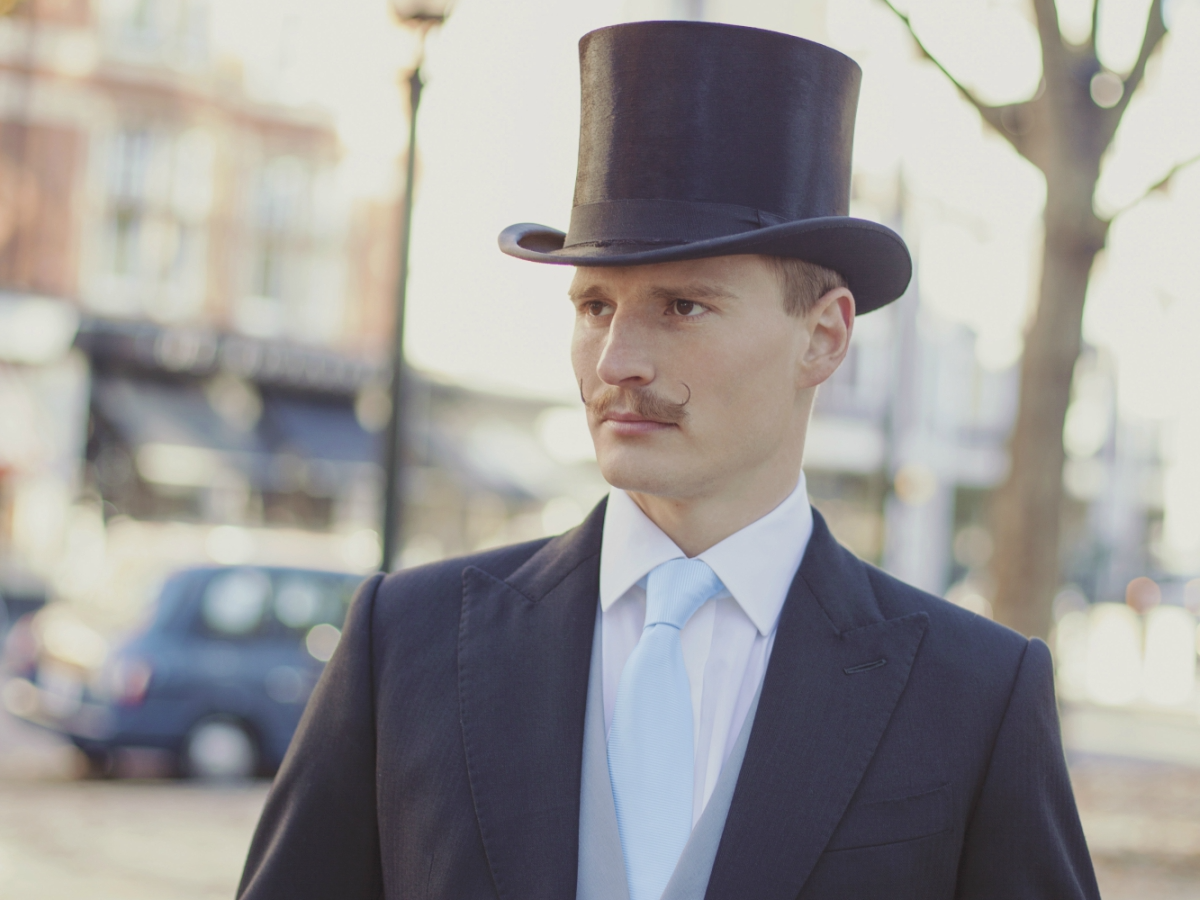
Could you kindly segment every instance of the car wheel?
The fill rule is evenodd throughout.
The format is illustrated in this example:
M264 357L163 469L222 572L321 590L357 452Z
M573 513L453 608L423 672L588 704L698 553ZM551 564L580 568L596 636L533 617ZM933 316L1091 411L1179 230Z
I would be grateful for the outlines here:
M209 717L196 723L189 732L185 740L181 756L182 769L185 776L208 780L233 780L249 778L255 774L258 766L258 749L254 739L244 726L237 721L227 717Z
M97 750L93 749L85 750L81 750L84 762L81 774L85 780L100 780L114 778L116 774L113 754L107 750Z

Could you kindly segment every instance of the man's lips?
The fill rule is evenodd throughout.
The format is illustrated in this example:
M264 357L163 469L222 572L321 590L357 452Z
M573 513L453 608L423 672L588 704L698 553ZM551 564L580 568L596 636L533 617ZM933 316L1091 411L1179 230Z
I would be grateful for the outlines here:
M602 424L606 425L614 432L620 435L639 435L675 427L671 424L645 418L632 413L610 412L605 414L602 420Z
M656 424L665 424L633 413L615 412L609 412L604 415L604 420L611 420L625 422L652 422Z

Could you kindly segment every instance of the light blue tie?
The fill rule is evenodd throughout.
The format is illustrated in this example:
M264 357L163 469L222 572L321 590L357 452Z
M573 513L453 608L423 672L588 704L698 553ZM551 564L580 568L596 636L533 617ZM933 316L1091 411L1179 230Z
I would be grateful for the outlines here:
M705 601L723 589L722 583L704 561L677 558L657 566L648 576L645 626L638 643L628 659L620 676L608 741L608 763L631 900L660 900L692 829L694 766L692 702L680 641L680 629Z

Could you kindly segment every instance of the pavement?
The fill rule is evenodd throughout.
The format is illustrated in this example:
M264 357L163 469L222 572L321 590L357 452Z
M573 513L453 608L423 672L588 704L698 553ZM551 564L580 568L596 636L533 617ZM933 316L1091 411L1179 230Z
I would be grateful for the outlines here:
M216 787L152 776L163 771L162 760L152 755L130 755L120 759L121 779L84 780L85 765L75 749L54 735L0 713L0 897L18 900L229 900L233 898L244 857L269 785L265 780Z
M248 843L267 791L266 781L212 787L162 777L162 761L151 756L130 755L121 760L122 778L102 781L82 779L83 767L75 751L54 736L0 713L0 897L22 900L228 900L233 897ZM1077 801L1105 900L1193 900L1200 897L1200 717L1151 711L1065 708L1062 722Z
M198 787L181 783L136 781L108 782L8 782L0 782L0 896L30 900L64 900L85 897L94 900L225 900L233 898L248 843L266 793L266 783L216 788Z
M1161 762L1070 754L1072 785L1103 898L1114 900L1193 900L1200 897L1200 769Z
M1195 900L1200 897L1200 712L1193 706L1176 709L1141 707L1109 708L1091 705L1069 705L1062 710L1063 733L1077 802L1104 900Z

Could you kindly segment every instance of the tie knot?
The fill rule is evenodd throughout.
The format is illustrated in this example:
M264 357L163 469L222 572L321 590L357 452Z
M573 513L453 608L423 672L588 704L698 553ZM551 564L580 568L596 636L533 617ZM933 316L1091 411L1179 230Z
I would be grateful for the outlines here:
M705 562L697 559L675 559L659 565L649 573L647 584L647 601L645 627L662 623L680 629L703 604L723 588L722 582Z

